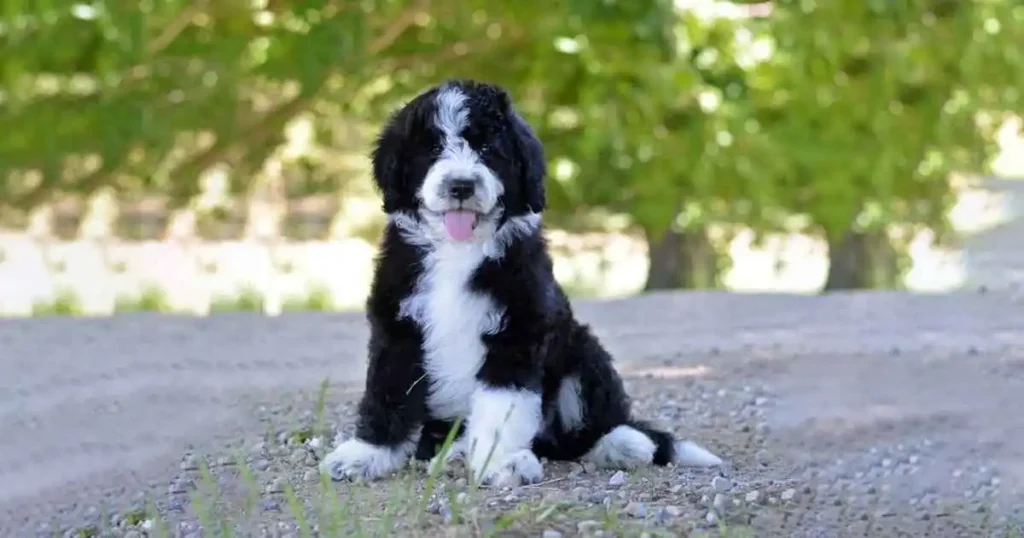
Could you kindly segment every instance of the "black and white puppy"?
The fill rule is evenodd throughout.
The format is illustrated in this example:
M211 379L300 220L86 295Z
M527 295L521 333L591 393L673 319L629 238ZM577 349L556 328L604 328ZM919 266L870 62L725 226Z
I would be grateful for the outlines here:
M357 476L370 481L395 471L413 456L429 459L455 420L462 417L465 426L449 455L465 458L474 478L483 484L512 485L542 480L541 458L557 460L585 459L607 467L630 467L645 464L719 465L722 460L694 443L675 441L670 434L632 418L629 399L607 353L589 329L575 320L570 303L555 279L541 228L541 212L544 208L546 166L542 146L501 87L467 80L452 80L419 95L389 118L372 153L372 172L388 217L366 310L370 326L369 363L355 437L341 443L323 460L322 469L335 479Z

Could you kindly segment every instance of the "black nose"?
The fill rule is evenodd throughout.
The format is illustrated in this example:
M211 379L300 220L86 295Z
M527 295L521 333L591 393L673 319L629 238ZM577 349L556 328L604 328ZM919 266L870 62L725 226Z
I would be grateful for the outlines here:
M457 179L450 181L448 185L448 192L450 197L460 201L468 199L474 194L475 188L475 184L473 180Z

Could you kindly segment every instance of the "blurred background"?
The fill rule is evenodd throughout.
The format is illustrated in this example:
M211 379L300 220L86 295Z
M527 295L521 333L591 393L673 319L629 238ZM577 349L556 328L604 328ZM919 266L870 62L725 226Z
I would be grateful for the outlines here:
M138 2L41 0L5 1L0 20L0 315L95 315L144 310L190 312L360 309L367 292L383 215L366 169L369 145L384 116L425 87L450 77L476 77L506 86L548 148L550 210L545 215L560 281L577 297L621 296L657 289L717 289L808 293L873 288L939 292L967 288L1003 293L1024 280L1024 180L1024 145L1020 139L1024 69L1024 6L1008 0L910 0L726 2L691 0L556 0L540 3L469 0L142 0Z

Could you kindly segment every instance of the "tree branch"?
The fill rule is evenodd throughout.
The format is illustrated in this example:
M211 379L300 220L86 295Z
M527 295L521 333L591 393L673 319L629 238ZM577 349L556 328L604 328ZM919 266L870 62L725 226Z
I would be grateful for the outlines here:
M170 22L157 37L149 42L146 47L146 53L152 55L160 53L173 43L176 38L186 29L191 22L194 16L198 14L202 9L203 2L200 0L189 5Z
M241 136L228 140L219 140L206 150L195 156L172 172L173 177L191 178L195 177L217 162L225 152L240 144L248 145L259 142L283 127L293 117L304 109L308 104L314 100L330 75L330 70L316 88L303 90L299 95L278 107L250 126ZM429 5L429 0L418 0L415 5L405 10L376 38L367 47L367 57L378 54L395 42L415 21L416 17Z
M193 196L198 186L195 180L200 174L223 158L226 153L237 146L259 145L282 128L296 115L307 107L319 94L332 72L328 71L316 87L304 88L300 94L280 105L245 128L241 135L228 139L219 139L211 146L195 155L169 173L174 180L178 198ZM367 45L366 56L373 56L381 53L397 41L399 37L415 23L417 16L429 7L429 0L420 0L401 13L373 40ZM147 53L156 53L169 46L188 25L192 18L202 7L202 0L187 7L160 35L147 45ZM102 187L107 178L116 171L104 166L74 182L76 190L90 193ZM22 197L18 202L34 205L44 202L50 194L49 189L36 189ZM459 44L451 48L457 49Z
M497 44L504 46L514 45L522 41L521 36L518 36L500 41L488 39L470 42L458 41L437 51L417 53L397 58L390 64L389 69L406 69L418 64L431 63L455 59L474 52L478 53L487 47Z
M401 13L381 34L368 45L367 50L368 55L375 55L381 52L394 43L409 27L413 25L418 15L422 12L426 10L429 5L429 0L417 0L414 4Z
M181 194L192 194L195 187L192 181L208 168L218 162L227 151L238 145L245 145L256 144L283 128L285 124L301 111L318 95L322 83L317 88L302 92L297 96L282 104L249 125L240 136L228 139L219 139L207 149L194 156L171 172L171 177L178 181L188 182L181 184Z

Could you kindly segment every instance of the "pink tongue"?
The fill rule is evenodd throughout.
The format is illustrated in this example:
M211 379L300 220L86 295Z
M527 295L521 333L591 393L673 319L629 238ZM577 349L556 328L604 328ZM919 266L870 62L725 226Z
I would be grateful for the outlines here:
M444 221L446 230L453 239L457 241L465 241L471 238L476 220L476 213L471 211L449 211L444 214Z

